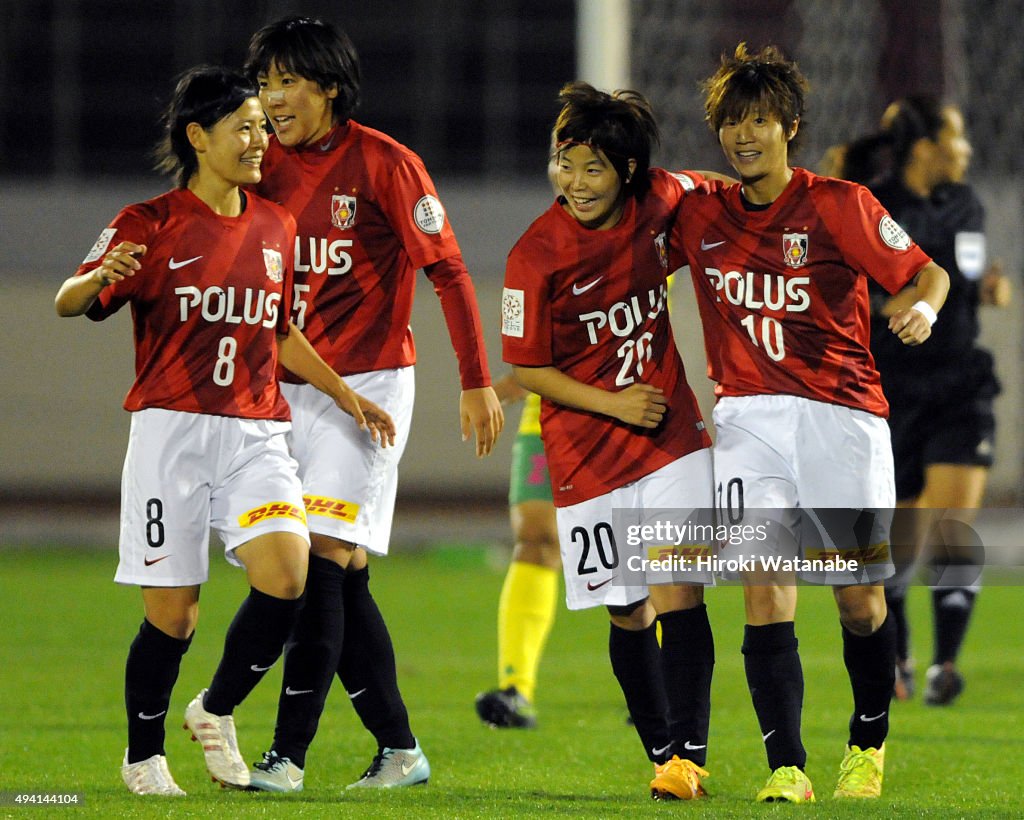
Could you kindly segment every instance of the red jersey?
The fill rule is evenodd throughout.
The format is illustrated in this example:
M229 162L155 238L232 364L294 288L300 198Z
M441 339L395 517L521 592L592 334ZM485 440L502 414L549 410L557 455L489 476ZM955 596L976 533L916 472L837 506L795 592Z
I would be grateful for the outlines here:
M388 136L351 120L333 129L315 144L294 148L284 147L272 136L263 161L259 193L287 208L296 217L294 321L329 365L342 375L413 365L416 357L410 322L414 298L416 270L461 253L432 182L418 156ZM471 361L472 374L463 373L464 388L489 385L483 344L458 349L460 364ZM466 324L480 328L474 298L460 305ZM468 273L460 284L473 293ZM445 315L451 328L452 314L446 308Z
M133 317L136 379L123 404L129 412L153 407L188 412L248 418L287 420L291 417L276 377L277 355L276 334L287 333L291 299L291 255L295 232L294 220L285 209L247 193L245 210L237 218L218 215L188 189L179 189L123 209L100 237L76 273L81 276L97 268L107 250L124 240L148 246L135 275L104 288L86 313L91 320L102 321L130 302Z
M556 506L568 506L599 496L645 476L691 452L711 446L675 344L668 315L666 235L684 192L683 181L659 169L651 170L652 188L640 203L629 197L619 223L609 230L589 230L578 223L558 201L533 223L512 249L507 262L502 308L503 358L513 366L551 366L580 382L617 392L638 381L663 389L669 409L658 428L651 430L630 425L610 417L542 400L541 425Z
M781 195L765 209L747 210L741 197L740 186L709 182L684 199L669 244L678 264L689 264L703 323L709 377L716 382L716 396L787 394L860 409L885 418L889 410L869 347L870 322L867 280L868 276L894 294L930 261L865 187L795 169L791 180Z

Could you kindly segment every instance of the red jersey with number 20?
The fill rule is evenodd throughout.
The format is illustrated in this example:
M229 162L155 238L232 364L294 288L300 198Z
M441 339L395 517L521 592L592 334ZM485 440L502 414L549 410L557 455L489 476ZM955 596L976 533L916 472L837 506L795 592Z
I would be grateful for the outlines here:
M285 209L247 193L245 210L237 218L218 215L188 189L179 189L123 209L97 241L76 273L81 276L97 268L106 252L123 240L148 246L135 275L104 288L86 314L95 321L104 320L129 302L134 324L136 378L123 405L129 411L153 408L246 418L289 420L290 414L276 378L277 353L276 334L287 334L291 301L291 256L295 233L294 220Z
M887 418L888 406L869 347L870 325L867 276L894 294L930 261L865 187L794 168L791 180L780 196L764 210L747 210L742 200L739 186L708 181L684 199L670 241L675 264L689 264L703 324L709 377L716 382L717 396L788 394L851 407Z
M324 359L342 376L415 364L415 349L410 324L417 269L458 254L458 244L432 182L418 155L386 135L352 121L336 127L316 144L287 149L273 136L263 161L259 193L287 208L296 217L298 234L295 245L295 322Z
M645 476L691 452L711 446L675 344L667 308L668 257L665 238L685 189L694 187L693 180L653 168L651 189L640 203L630 196L618 225L608 230L590 230L578 223L557 201L531 225L513 248L507 262L502 305L502 337L505 362L523 367L551 366L580 382L617 392L637 382L662 388L669 408L658 428L651 430L626 424L610 417L542 400L541 426L556 507L568 506L597 497Z

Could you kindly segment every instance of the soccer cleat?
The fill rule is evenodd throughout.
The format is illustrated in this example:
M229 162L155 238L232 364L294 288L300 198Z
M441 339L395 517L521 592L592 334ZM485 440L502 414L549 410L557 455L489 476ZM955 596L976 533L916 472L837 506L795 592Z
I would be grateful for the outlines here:
M773 771L765 785L756 795L756 802L784 802L793 803L816 802L811 782L803 771L796 766L778 767Z
M681 759L674 754L671 759L662 764L655 764L655 776L650 783L651 797L656 800L688 800L702 797L707 795L701 781L701 777L708 777L709 773L687 759Z
M912 661L909 660L896 663L895 673L894 696L897 701L906 701L912 699L915 693L914 669L914 665Z
M881 796L884 767L885 743L879 748L869 748L862 750L856 746L848 746L840 768L840 775L833 797L838 798L877 798Z
M247 789L250 784L250 773L238 749L235 728L232 716L217 716L205 710L203 699L207 690L203 689L186 707L184 728L191 732L192 740L198 740L202 744L207 769L212 778L226 787L242 789Z
M263 754L263 760L254 764L250 772L250 790L264 791L281 793L302 791L304 772L287 757L282 757L272 750Z
M537 721L534 707L513 685L503 690L497 689L477 695L475 703L477 713L483 722L494 728L535 728Z
M926 689L924 695L924 703L928 705L951 705L963 691L965 686L964 679L952 665L936 665L929 667L926 673Z
M389 788L427 784L430 774L430 765L417 740L414 749L399 749L383 748L374 758L371 764L358 781L347 786L346 789L361 788Z
M134 763L128 763L128 750L126 749L121 771L122 778L130 793L142 795L185 796L186 792L177 785L170 773L165 755L154 755L142 761Z

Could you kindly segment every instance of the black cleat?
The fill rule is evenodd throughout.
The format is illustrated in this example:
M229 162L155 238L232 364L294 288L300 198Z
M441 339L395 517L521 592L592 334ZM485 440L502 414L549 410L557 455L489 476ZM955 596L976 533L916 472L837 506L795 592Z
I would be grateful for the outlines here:
M963 691L965 686L964 679L954 668L941 665L933 665L926 671L926 688L924 696L924 703L928 705L941 706L952 704Z
M477 695L475 702L477 714L484 723L494 728L535 728L537 723L535 710L531 703L512 686L503 690L497 689Z

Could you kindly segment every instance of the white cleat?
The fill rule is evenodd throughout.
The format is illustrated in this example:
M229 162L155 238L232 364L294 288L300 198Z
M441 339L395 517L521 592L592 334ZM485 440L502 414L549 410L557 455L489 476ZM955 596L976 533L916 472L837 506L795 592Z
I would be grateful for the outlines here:
M192 740L198 740L202 744L207 769L213 780L225 787L240 789L247 789L250 784L250 773L240 753L237 742L233 716L218 716L206 711L202 701L207 691L203 689L188 705L185 711L185 722L183 727L191 732Z
M254 764L250 774L250 790L255 790L282 793L303 791L304 772L287 757L280 757L274 750L263 753L263 760Z
M360 780L347 786L346 789L361 788L390 788L426 784L431 772L429 763L417 740L414 749L398 749L384 748L374 758L369 768L365 771Z
M154 755L142 761L134 763L128 763L128 750L126 749L121 771L122 778L130 793L141 795L186 796L186 792L179 787L174 780L169 770L166 757L162 755Z

